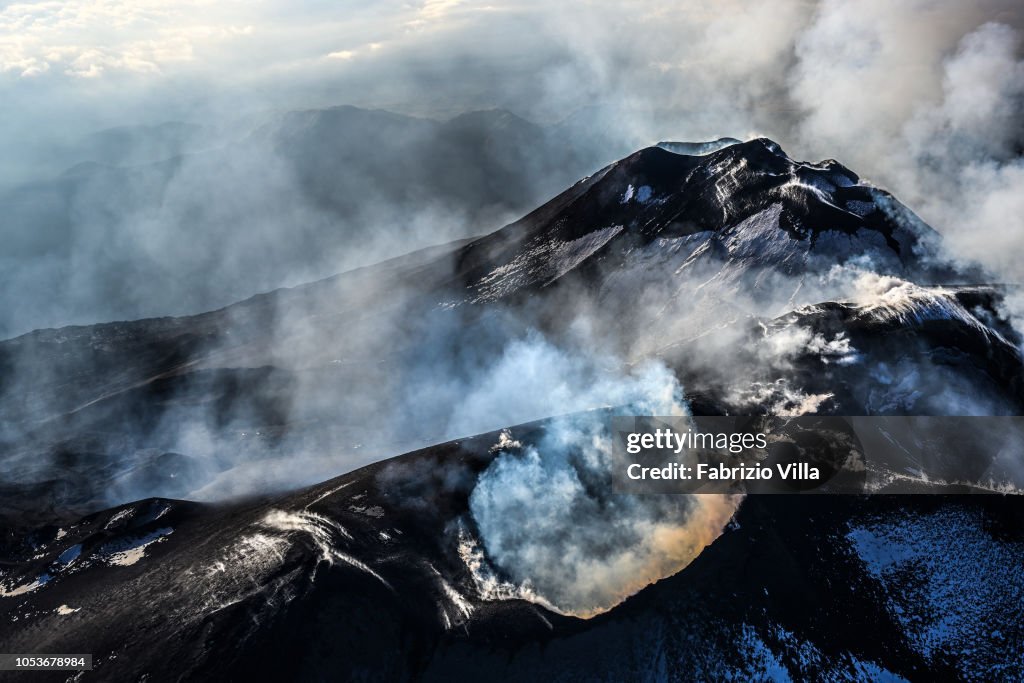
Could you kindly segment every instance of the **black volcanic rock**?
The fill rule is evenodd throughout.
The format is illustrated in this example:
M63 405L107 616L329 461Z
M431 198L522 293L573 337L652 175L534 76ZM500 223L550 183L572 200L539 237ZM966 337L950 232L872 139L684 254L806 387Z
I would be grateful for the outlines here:
M827 396L815 412L837 415L1017 415L1024 411L1024 361L1021 356L1019 335L994 313L1003 294L1001 288L966 286L961 287L909 288L905 296L882 303L827 302L801 307L773 319L746 319L734 324L743 340L731 357L731 366L721 376L705 368L694 369L688 361L700 354L704 339L668 344L658 354L675 369L685 384L724 394L739 373L764 390L732 405L730 412L770 412L779 406L768 397L783 398L783 388L767 389L782 381L789 388L801 387L800 395ZM785 353L767 350L786 339L795 340Z
M115 508L57 527L44 527L2 545L0 647L7 651L92 652L96 665L92 680L272 677L392 680L591 680L597 678L699 677L873 679L886 675L963 679L1020 676L1020 661L1004 656L1020 646L1019 603L1009 594L1020 590L1024 543L1020 497L750 497L723 535L682 572L645 589L610 612L587 620L561 616L523 600L484 598L461 549L476 531L466 503L475 478L495 456L496 433L424 449L291 494L217 506L153 499ZM528 425L511 432L526 443L538 437L544 425Z
M555 420L453 441L452 403L479 409L481 376L506 391L488 372L525 340L543 338L552 356L576 354L624 375L656 359L683 381L688 406L695 414L1014 415L1024 407L1020 338L1001 312L1004 292L940 262L935 233L895 199L834 161L811 164L792 160L772 140L666 143L639 151L576 183L517 222L484 237L423 251L200 315L38 331L0 343L0 460L7 476L0 489L0 651L93 652L98 680L213 678L582 680L685 679L939 680L1020 678L1023 535L1020 496L748 497L725 530L692 564L588 620L556 614L493 563L483 525L473 517L472 494L503 452L547 462L540 446ZM514 117L494 112L450 123L498 156L510 155L532 128ZM334 120L363 112L297 114L267 136L304 157L308 129L321 141ZM312 481L316 456L345 475L290 492L282 482ZM499 375L511 392L528 393L508 376L548 370L539 363ZM223 502L198 504L172 498L206 494L212 485ZM349 142L341 141L316 157L326 170ZM528 508L518 507L516 537L532 534ZM602 480L577 466L580 487L597 491ZM322 185L324 203L352 201Z
M181 481L131 488L125 482L153 482L144 473L154 453L176 452L195 457L177 438L175 424L199 425L215 451L199 459L215 473L232 461L276 458L283 439L298 436L303 451L342 452L356 464L451 438L443 424L398 431L387 444L364 435L394 432L392 415L378 406L416 404L405 375L423 374L423 366L480 367L497 361L508 342L538 330L556 342L571 337L578 310L602 345L632 361L655 353L667 358L692 393L714 393L713 403L756 408L729 395L737 374L722 378L688 362L664 350L718 347L705 333L726 326L753 325L755 318L781 316L781 323L833 338L842 331L864 358L859 364L823 366L820 358L805 359L799 368L767 365L750 371L748 380L766 385L783 381L805 393L836 396L820 408L864 414L912 412L921 407L878 392L867 368L887 363L903 373L938 365L981 393L1001 413L1020 405L1020 358L991 297L971 303L965 317L947 319L918 307L929 320L893 317L882 326L848 316L841 323L826 323L849 307L803 308L786 317L794 298L814 291L807 282L845 264L869 263L878 272L921 282L964 281L967 275L942 266L933 250L936 234L888 194L861 181L836 161L813 164L793 161L771 140L702 147L700 155L673 153L669 144L641 150L577 183L515 223L482 238L434 248L295 288L275 291L205 314L38 331L0 343L0 436L11 489L38 496L40 481L49 481L53 505L82 513L106 496L106 504L144 495L180 496ZM346 109L290 115L279 144L345 119L376 114ZM510 140L526 134L528 124L499 112L451 122L454 127L510 131ZM79 453L80 468L60 465L67 453ZM742 348L725 367L743 367Z
M587 178L516 223L467 245L454 256L459 281L473 293L460 302L477 304L507 300L543 310L549 298L557 309L567 301L585 299L601 307L604 318L627 318L637 337L657 335L649 311L635 305L635 295L642 292L663 319L685 311L695 298L726 309L741 300L741 316L762 315L784 302L790 304L811 278L829 274L838 267L865 268L890 280L896 291L910 283L914 291L905 311L894 311L887 322L915 329L935 322L938 338L956 308L953 324L969 327L1007 352L1002 361L1012 367L1017 335L997 311L1004 288L957 286L943 290L940 283L961 283L980 277L943 262L938 234L885 191L861 182L857 175L832 159L816 164L792 161L773 141L761 139L710 147L711 151L692 155L672 153L662 146L642 150Z

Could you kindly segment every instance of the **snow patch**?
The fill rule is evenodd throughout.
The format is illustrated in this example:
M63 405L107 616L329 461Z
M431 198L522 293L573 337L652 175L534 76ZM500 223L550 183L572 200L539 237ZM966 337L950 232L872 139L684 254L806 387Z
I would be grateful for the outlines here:
M1024 604L1024 542L999 541L986 530L983 516L968 510L952 507L931 514L903 513L852 525L846 536L857 558L885 592L889 614L900 624L910 643L928 661L954 662L963 677L982 680L1017 680L1022 672L1021 663L1005 656L1010 644L1002 634L1020 630L1020 605Z
M367 565L335 547L335 534L340 538L351 540L352 536L346 529L336 522L322 515L306 511L292 512L280 510L272 510L262 520L263 525L286 534L301 533L308 537L319 552L318 563L325 562L332 567L335 560L344 562L374 577L391 590L391 585L379 574Z
M442 592L450 604L451 610L441 607L440 616L445 625L446 630L450 630L453 626L465 623L471 616L475 608L465 597L449 584L441 574L433 565L428 563L428 566L437 578Z
M110 529L118 523L129 518L134 514L134 510L131 508L125 508L112 516L104 527L104 529Z
M33 592L48 583L53 577L47 573L42 573L39 577L32 581L9 589L5 584L0 584L0 597L15 597Z
M106 556L102 558L111 566L132 566L145 557L145 549L152 544L162 542L173 532L173 528L160 528L142 537L115 541L104 545L100 550L100 554Z

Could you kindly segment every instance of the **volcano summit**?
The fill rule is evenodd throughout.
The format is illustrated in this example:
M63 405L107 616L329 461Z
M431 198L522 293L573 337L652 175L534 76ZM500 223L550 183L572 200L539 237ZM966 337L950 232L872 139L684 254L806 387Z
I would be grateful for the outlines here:
M837 162L801 163L764 138L661 144L638 151L574 184L524 217L486 236L432 248L294 288L277 290L201 315L39 330L0 343L0 532L0 651L91 652L97 665L83 680L285 677L308 679L688 679L1011 679L1024 677L1021 617L1024 549L1021 496L867 496L617 495L610 489L608 414L796 416L1019 415L1024 405L1021 341L1002 305L1008 289L946 258L940 236L898 200ZM893 476L915 476L941 494L944 486L913 470L914 445L893 441L911 464ZM1006 468L1024 466L1008 446Z

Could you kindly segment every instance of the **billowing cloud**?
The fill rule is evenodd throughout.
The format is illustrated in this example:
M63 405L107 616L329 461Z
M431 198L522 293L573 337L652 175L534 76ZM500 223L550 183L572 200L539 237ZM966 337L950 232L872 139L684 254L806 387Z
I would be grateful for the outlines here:
M656 140L769 135L796 158L836 158L865 177L889 189L947 237L956 257L983 263L1004 280L1020 279L1012 255L1021 237L1021 130L1024 71L1020 57L1024 10L1013 0L892 2L838 0L761 2L734 0L707 6L669 2L486 2L438 0L410 3L245 2L73 0L9 4L0 9L0 95L8 106L1 138L8 152L0 163L0 185L55 175L78 163L98 159L54 148L87 132L115 125L185 120L222 133L219 143L241 138L274 112L346 103L444 119L474 109L505 108L590 146L588 159L608 161ZM48 251L101 242L101 251L120 263L118 244L135 244L140 231L157 246L173 242L181 227L163 215L140 226L133 215L98 222L89 217ZM247 171L241 158L223 178L252 178L252 192L271 205L294 207L296 194L292 182L260 187L261 173ZM46 231L10 220L0 227L4 241L42 240ZM409 240L411 247L499 227L495 221ZM209 180L184 173L181 187L211 187ZM82 281L72 307L84 307L91 292ZM297 282L308 270L302 270L259 286ZM293 215L319 217L318 207L301 205ZM74 255L79 268L96 256L93 249ZM436 227L440 222L412 216L410 222ZM525 164L519 175L536 177L535 164ZM252 285L240 281L232 291L252 293ZM18 280L36 265L20 262ZM464 207L444 206L442 212L459 215ZM280 165L263 155L271 172ZM185 151L211 145L207 139ZM280 234L295 229L281 222Z

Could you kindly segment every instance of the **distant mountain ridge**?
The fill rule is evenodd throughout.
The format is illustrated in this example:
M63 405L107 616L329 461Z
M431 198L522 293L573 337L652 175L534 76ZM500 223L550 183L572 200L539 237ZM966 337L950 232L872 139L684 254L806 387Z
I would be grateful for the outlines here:
M247 130L214 130L185 124L115 129L98 134L70 153L65 174L0 190L6 248L0 258L0 287L10 294L10 305L0 312L0 339L37 328L195 312L219 307L261 291L309 280L388 258L393 254L489 231L548 198L550 189L565 186L605 161L595 147L554 127L540 127L503 110L476 112L441 121L346 106L281 114Z

